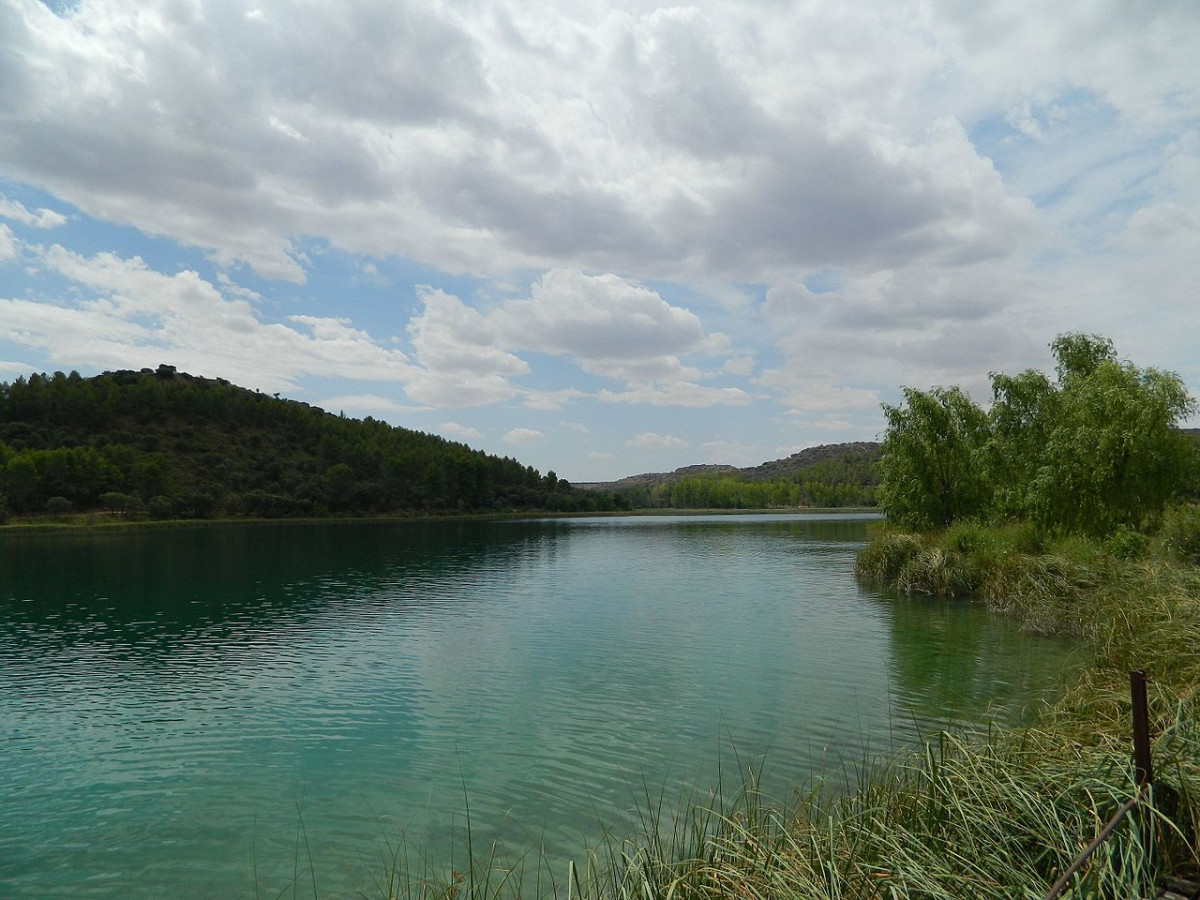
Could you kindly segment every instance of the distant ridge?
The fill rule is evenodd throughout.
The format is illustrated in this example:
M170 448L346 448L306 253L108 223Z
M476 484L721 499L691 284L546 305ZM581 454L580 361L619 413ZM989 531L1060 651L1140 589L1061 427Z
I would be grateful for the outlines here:
M575 487L587 490L610 492L638 488L650 489L665 484L672 484L688 478L731 476L750 482L761 482L782 479L791 479L808 468L821 463L834 462L866 461L872 464L881 456L882 446L880 442L860 441L827 444L806 448L785 458L765 462L757 466L740 468L731 465L713 464L699 464L682 467L670 472L636 474L611 482L574 483ZM1182 432L1200 444L1200 428L1181 428Z
M882 445L877 442L848 442L821 445L804 449L785 458L765 462L755 467L739 468L731 465L703 464L682 467L667 473L648 473L630 476L613 482L575 483L575 487L600 491L619 491L632 488L651 488L680 481L687 478L731 476L752 482L760 482L791 478L808 468L822 463L865 460L872 463L879 457Z

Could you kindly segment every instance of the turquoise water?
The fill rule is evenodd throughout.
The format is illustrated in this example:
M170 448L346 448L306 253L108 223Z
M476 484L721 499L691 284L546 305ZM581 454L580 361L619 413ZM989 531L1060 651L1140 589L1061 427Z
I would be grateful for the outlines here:
M476 847L494 842L508 855L542 847L552 865L578 857L609 828L629 828L638 799L705 791L765 756L765 785L781 795L814 773L829 772L948 724L1010 718L1060 677L1069 646L1029 635L969 604L890 600L856 583L851 569L867 525L861 516L807 515L389 524L244 526L0 539L0 897L275 897L300 870L302 895L378 896L373 884L400 839L435 862L461 861L467 806Z

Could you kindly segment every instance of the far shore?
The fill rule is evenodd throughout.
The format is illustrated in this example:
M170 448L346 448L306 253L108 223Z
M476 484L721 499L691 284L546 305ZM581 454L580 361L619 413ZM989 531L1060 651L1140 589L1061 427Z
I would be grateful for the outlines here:
M594 512L504 511L461 513L415 513L352 517L289 517L269 518L231 517L204 519L127 519L119 515L98 512L77 514L63 517L14 518L0 526L0 535L25 534L74 533L89 531L155 530L239 525L386 524L431 522L643 517L770 515L872 513L882 516L876 507L790 507L785 508L733 509L682 509L664 508Z

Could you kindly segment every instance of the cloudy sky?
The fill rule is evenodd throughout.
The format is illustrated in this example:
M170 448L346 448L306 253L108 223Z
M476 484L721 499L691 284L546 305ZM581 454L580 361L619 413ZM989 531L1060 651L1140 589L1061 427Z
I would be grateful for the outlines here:
M317 3L264 0L0 0L0 379L58 369L83 373L166 364L341 411L441 434L582 482L705 462L756 464L815 444L876 438L901 385L961 384L986 401L988 372L1051 367L1046 344L1064 330L1104 333L1134 362L1175 370L1200 395L1200 10L1193 0L802 0L711 0L666 7L649 0L345 0Z

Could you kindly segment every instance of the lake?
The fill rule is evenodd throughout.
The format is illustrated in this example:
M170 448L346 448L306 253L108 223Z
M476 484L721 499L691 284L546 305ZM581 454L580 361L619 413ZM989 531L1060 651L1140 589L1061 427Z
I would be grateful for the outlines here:
M377 896L373 881L400 840L438 865L461 853L468 808L476 847L495 841L505 855L541 847L560 877L605 831L630 828L639 800L708 795L718 781L741 785L740 767L763 765L763 786L782 797L817 773L840 779L841 767L950 725L1014 720L1061 680L1071 644L1027 634L970 603L890 598L855 581L853 557L866 538L867 516L807 515L567 519L537 521L260 525L0 537L0 895L13 898L274 897L286 888L299 860L303 896Z

